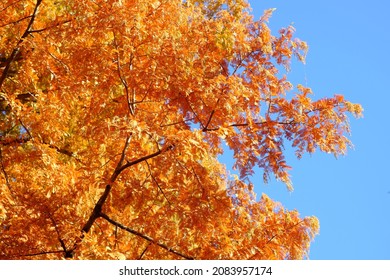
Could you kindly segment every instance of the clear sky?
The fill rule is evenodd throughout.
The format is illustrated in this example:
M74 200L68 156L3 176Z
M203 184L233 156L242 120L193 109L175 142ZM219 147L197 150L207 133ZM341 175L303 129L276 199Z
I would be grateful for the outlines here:
M264 186L260 172L253 180L259 198L263 191L273 199L281 202L288 209L296 209L304 216L316 215L320 221L320 233L312 244L309 259L347 259L390 259L390 185L388 175L390 175L390 140L390 123L386 116L390 110L389 74L390 60L390 1L383 0L357 1L330 0L326 1L283 0L250 0L256 20L266 8L277 8L268 24L275 35L279 29L292 23L296 30L296 36L310 44L306 65L294 62L288 77L293 84L301 83L312 88L316 98L337 94L342 94L350 101L362 104L364 108L364 118L356 120L351 115L350 119L354 149L349 149L347 155L338 158L318 151L312 155L305 155L301 160L297 160L292 152L287 150L288 163L293 167L292 176L294 191L290 193L283 184L273 181ZM232 163L227 161L228 166Z

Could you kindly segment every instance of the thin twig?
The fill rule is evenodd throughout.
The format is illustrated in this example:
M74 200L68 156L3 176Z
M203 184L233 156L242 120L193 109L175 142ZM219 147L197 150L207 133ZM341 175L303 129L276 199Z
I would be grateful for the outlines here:
M3 161L2 151L0 147L0 156L1 168L5 178L7 187L8 187L11 192L9 178L4 166Z
M302 124L299 122L297 122L293 120L285 122L272 122L279 125L289 125ZM250 123L234 123L227 126L232 127L246 127L250 126ZM220 129L220 127L215 127L217 128L211 128L203 129L203 132L212 131L216 131ZM269 121L262 121L260 122L254 122L251 124L258 125L263 125L269 123Z
M0 26L0 28L4 27L8 25L15 24L28 18L31 18L31 15L27 16L25 16L15 21L9 22L4 24Z
M116 37L114 33L114 41L117 52L117 59L116 57L117 69L118 75L125 89L126 94L126 98L129 111L132 116L134 116L135 112L134 102L135 100L135 90L133 87L132 92L132 96L130 97L129 89L127 81L125 79L122 74L120 61L120 57L118 47L118 45L116 41ZM131 64L133 59L131 56L130 65L130 70L132 66L132 64Z
M148 244L142 252L140 256L139 255L138 260L141 260L149 247L152 243L150 241Z
M18 1L15 1L9 4L2 9L0 11L1 12L5 11L6 9L12 6L17 4L18 3L22 1L20 0L16 0Z
M164 124L160 124L160 127L165 127L172 126L184 123L184 124L189 121L191 121L195 119L196 119L196 117L192 117L192 118L182 120L182 121L173 122L173 123Z
M28 128L27 130L27 128L24 124L20 118L19 117L19 121L22 126L29 136L30 139L34 139L33 138L29 130Z
M174 148L174 146L172 145L167 145L167 146L160 150L152 154L145 156L133 161L129 162L129 161L125 164L119 169L119 172L121 172L125 169L129 167L144 161L157 156L165 152Z
M35 33L39 33L55 27L68 23L72 21L70 18L69 20L61 21L63 22L58 22L55 24L51 26L46 27L41 29L37 29L29 31L30 34Z
M157 186L159 190L160 190L164 197L167 201L169 205L171 205L170 201L168 199L165 194L165 193L162 189L154 176L152 172L149 164L147 160L145 160L146 163L150 174L153 180Z
M29 257L41 255L48 254L56 254L63 253L63 251L61 250L55 250L53 251L46 251L34 253L26 254L14 255L10 256L11 258L18 257Z
M110 223L126 231L144 239L172 253L182 257L185 259L192 260L195 258L190 256L189 256L174 249L164 244L153 239L153 238L139 232L135 230L125 226L120 223L115 221L105 214L104 213L100 213L100 217L101 217L106 220Z

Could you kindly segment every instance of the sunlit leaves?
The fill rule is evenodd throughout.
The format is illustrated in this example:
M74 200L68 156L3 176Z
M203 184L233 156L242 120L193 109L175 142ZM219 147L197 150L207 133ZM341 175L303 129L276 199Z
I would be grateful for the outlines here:
M347 115L362 116L361 106L345 100L341 95L317 100L309 88L297 85L297 93L287 77L279 74L282 65L288 69L294 56L304 62L307 44L293 37L294 29L288 26L275 35L267 25L274 9L266 10L259 20L252 19L246 1L231 0L193 1L66 1L3 1L0 5L0 59L2 75L0 98L0 223L0 258L148 259L297 259L307 257L310 243L318 231L318 222L314 217L300 218L297 211L288 211L265 195L257 200L250 182L256 167L261 168L265 183L273 176L292 189L284 148L291 143L300 158L305 152L312 153L317 149L337 155L345 153L350 143L346 136L349 131ZM232 179L217 158L223 151L224 143L233 150L235 165L239 175Z

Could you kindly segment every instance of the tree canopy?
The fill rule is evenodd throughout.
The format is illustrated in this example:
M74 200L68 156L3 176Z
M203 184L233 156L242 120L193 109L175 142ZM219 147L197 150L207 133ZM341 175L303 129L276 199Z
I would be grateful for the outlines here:
M293 37L294 30L292 26L281 29L277 35L272 34L267 24L273 10L266 10L260 19L254 19L245 0L63 0L49 1L35 0L3 0L0 4L0 224L0 259L301 259L307 257L310 244L320 227L316 217L300 217L296 210L287 210L264 194L257 200L250 181L255 167L261 168L265 182L272 176L284 182L291 191L292 186L284 153L284 145L293 145L298 157L319 150L336 155L344 154L350 143L347 113L360 117L362 106L347 101L340 95L314 101L310 89L301 85L293 86L282 69L288 70L291 60L295 58L304 62L308 44ZM234 167L239 175L232 177L218 158L223 152L223 144L234 152Z

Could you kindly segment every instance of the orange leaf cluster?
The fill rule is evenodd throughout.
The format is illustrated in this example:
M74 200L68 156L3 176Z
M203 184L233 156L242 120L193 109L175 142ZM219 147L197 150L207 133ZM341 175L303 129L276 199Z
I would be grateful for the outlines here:
M284 143L289 140L297 150L298 156L316 149L337 154L344 153L350 143L345 134L349 130L346 113L361 116L362 107L344 100L342 96L314 101L310 99L311 90L301 86L291 98L287 97L292 87L285 77L278 77L278 65L287 66L294 55L303 61L307 48L305 43L294 38L292 27L281 30L279 36L273 36L266 23L274 10L267 10L259 21L255 21L249 13L249 5L243 0L96 0L92 1L66 0L51 1L3 0L0 4L0 259L13 259L298 259L307 257L310 243L318 231L318 221L315 217L300 218L296 211L287 211L264 194L258 202L250 184L245 183L256 165L264 170L265 181L272 174L292 188L283 151ZM225 142L234 152L235 166L241 175L232 180L222 164L216 160Z

